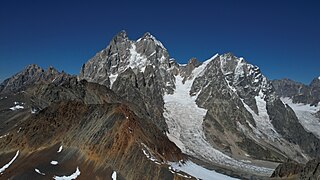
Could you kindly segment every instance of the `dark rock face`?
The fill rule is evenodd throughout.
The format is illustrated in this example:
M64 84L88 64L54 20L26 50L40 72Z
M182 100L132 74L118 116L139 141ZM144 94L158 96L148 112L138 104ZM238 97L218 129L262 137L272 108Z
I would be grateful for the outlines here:
M157 81L160 79L155 76L157 76L154 72L152 66L147 66L144 73L135 74L131 68L128 68L125 72L121 73L117 79L112 86L112 90L118 94L124 99L137 105L143 109L147 111L149 116L152 117L152 121L162 130L166 130L166 126L165 121L162 115L163 113L163 104L164 104L162 96L159 92L161 92L161 87L158 85L161 84Z
M81 79L85 79L90 82L96 82L100 84L104 85L108 87L110 86L110 82L109 75L116 72L121 69L129 63L125 60L129 58L130 53L129 49L130 49L131 42L128 37L125 31L121 31L113 38L107 48L99 52L82 67L79 77Z
M271 177L274 178L288 178L292 179L311 180L309 179L315 180L319 179L320 175L320 159L313 159L308 162L305 165L296 163L297 162L288 162L281 164L276 168Z
M187 79L191 78L190 76L195 68L199 67L202 63L197 60L196 58L193 58L188 61L187 65L183 66L179 66L180 74L183 78L184 77L183 81L184 83Z
M280 100L276 100L275 102L274 100L273 106L267 106L268 111L273 124L277 131L278 132L286 139L290 142L300 145L301 149L303 149L305 153L312 157L312 158L316 158L320 157L320 140L313 134L306 131L299 122L299 121L294 112L290 107L286 105L284 106L282 102Z
M319 179L320 177L320 159L318 158L319 159L315 159L310 161L306 164L299 177L301 179Z
M305 85L301 83L296 82L289 79L283 79L279 80L272 80L272 83L278 96L283 97L293 97L299 94L306 94L308 91L308 87Z
M71 78L71 76L63 72L59 72L55 69L53 67L49 67L46 71L38 66L33 64L28 66L23 70L10 78L6 79L0 86L0 93L12 93L24 90L28 87L35 84L44 83L50 83L59 84L64 82Z
M303 164L299 164L295 162L290 161L281 164L277 167L271 176L271 178L293 178L294 176L296 177L298 173L300 173L303 169Z
M318 157L320 147L319 140L312 134L305 131L293 111L285 106L276 95L275 91L270 81L262 75L259 68L246 62L244 59L236 57L230 53L213 58L205 68L203 73L194 80L190 93L190 95L199 95L196 101L199 106L208 110L203 126L209 142L215 147L219 147L222 151L231 153L237 149L241 149L251 156L260 159L276 161L283 161L288 157L302 162L306 161L304 157L301 153L307 154L311 157ZM266 103L266 110L269 117L264 117L264 121L269 121L275 129L273 134L278 133L276 139L284 142L277 144L269 140L270 133L265 134L263 138L253 138L248 134L255 134L253 128L258 128L252 114L248 112L248 108L250 108L255 114L259 115L263 109L258 109L256 96ZM299 145L303 152L298 149L290 153L286 150L282 149L285 145L290 149L295 144ZM275 149L264 146L262 142L264 142L278 148ZM246 127L247 131L239 130L240 125ZM231 141L230 133L235 135L233 144ZM250 107L245 107L245 104ZM263 123L263 129L265 124Z
M302 103L306 104L317 105L320 101L320 79L318 78L314 78L310 84L311 85L305 85L301 83L290 80L289 79L273 80L272 83L278 96L283 97L288 97L292 98L294 104L295 103Z
M85 64L80 72L79 79L84 79L90 82L95 82L109 87L123 98L136 104L140 107L146 109L148 113L152 118L156 125L164 131L166 130L166 125L162 114L163 112L163 97L164 93L172 93L175 87L174 78L173 74L177 71L177 65L170 58L168 53L164 46L149 33L145 33L141 38L136 41L129 40L126 33L123 31L114 37L106 49L103 50Z
M257 127L254 119L244 106L244 102L253 110L258 111L256 103L255 96L259 96L259 92L264 94L266 99L272 101L275 97L270 84L266 78L261 73L258 67L249 64L242 59L236 57L231 54L222 55L214 57L206 66L203 73L195 79L191 88L190 95L194 95L198 94L196 101L199 106L208 110L207 114L204 120L203 127L208 141L215 147L226 153L234 154L241 149L251 156L258 159L277 161L281 161L285 159L283 154L274 149L262 145L263 139L258 140L253 138L248 134L254 134L252 127ZM244 126L248 131L242 131L239 125Z

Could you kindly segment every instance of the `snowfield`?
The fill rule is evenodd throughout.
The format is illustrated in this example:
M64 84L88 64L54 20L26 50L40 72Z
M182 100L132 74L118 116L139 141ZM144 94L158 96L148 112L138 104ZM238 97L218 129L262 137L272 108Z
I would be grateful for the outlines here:
M297 103L293 103L291 98L281 98L281 99L284 104L288 104L294 111L300 123L307 131L312 133L320 139L320 130L319 132L320 126L320 119L315 116L315 113L319 111L320 111L320 105L316 106L310 106L310 104Z
M236 168L240 168L255 173L263 174L268 176L272 174L273 169L255 166L238 161L224 154L218 150L212 147L206 140L203 130L202 125L204 117L207 111L206 109L200 108L197 105L195 101L198 96L190 96L189 93L194 79L203 73L205 68L211 61L217 57L217 55L215 55L193 71L192 78L182 83L183 78L180 76L176 76L176 88L174 94L167 94L164 96L165 108L164 116L168 125L169 133L169 139L175 143L184 153L203 159L216 163L222 164L231 167Z
M233 178L216 172L202 167L196 164L191 161L188 161L184 163L178 163L174 162L169 164L171 165L169 169L171 169L175 172L179 172L181 171L190 175L198 179L207 180L213 180L211 179L218 180L234 180L237 178Z

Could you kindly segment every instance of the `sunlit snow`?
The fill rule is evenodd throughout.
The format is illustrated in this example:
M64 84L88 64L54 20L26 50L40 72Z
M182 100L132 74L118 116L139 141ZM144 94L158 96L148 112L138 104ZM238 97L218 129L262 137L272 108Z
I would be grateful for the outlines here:
M50 164L55 165L59 164L58 163L57 161L51 161Z
M39 174L44 176L45 174L46 173L42 173L39 169L35 169L35 173L36 172Z
M152 153L150 150L150 148L148 148L145 144L141 143L141 146L142 144L144 148L142 150L144 154L148 159L157 164L160 165L161 163Z
M18 105L11 107L10 109L13 111L21 109L24 109L24 106Z
M265 137L271 139L269 140L275 141L275 139L278 139L282 137L276 132L276 131L270 120L266 107L266 101L262 98L264 98L264 94L260 91L258 96L255 97L256 103L258 110L258 114L257 114L246 104L242 101L244 106L247 110L252 116L255 121L257 130L266 135Z
M78 167L76 168L76 172L75 172L69 176L54 176L53 179L58 180L73 180L77 178L80 174L80 171Z
M216 172L212 170L209 170L192 162L193 161L188 161L184 163L178 162L180 163L173 162L175 163L169 163L170 167L172 168L169 168L175 172L179 172L181 171L190 175L198 179L207 180L234 180L237 178L233 178Z
M0 173L3 174L3 173L15 160L18 156L19 154L19 150L18 150L15 155L11 160L11 161L6 164L1 168L0 169Z
M9 133L6 134L1 136L0 135L0 139L5 137L9 135Z
M136 50L136 45L134 43L130 46L132 47L129 49L131 55L129 61L129 67L133 68L131 69L137 68L141 71L144 72L145 67L147 64L147 58L139 54Z
M60 153L62 150L63 146L61 145L58 150L57 152Z
M112 176L112 180L116 180L117 179L117 175L116 171L113 171Z
M209 161L222 164L236 168L240 168L244 169L261 174L270 175L273 171L273 169L255 166L238 161L226 155L214 148L207 142L204 134L202 125L204 117L207 111L206 109L200 108L197 105L195 101L198 96L190 96L189 92L192 86L194 79L199 76L202 76L207 65L219 55L215 55L194 70L191 76L191 79L187 80L183 85L182 81L183 79L180 75L176 76L176 88L174 94L167 94L164 96L165 106L164 104L165 109L164 116L168 125L170 135L180 141L174 141L177 145L184 153L205 159Z
M111 88L113 84L116 80L118 76L118 74L111 74L110 76L109 74L110 84L110 88Z
M311 132L319 138L320 138L320 130L319 132L320 126L320 118L317 118L315 115L316 112L320 111L320 106L310 106L310 104L297 103L293 103L291 98L282 98L281 99L284 104L288 104L294 111L298 119L301 124L307 131Z

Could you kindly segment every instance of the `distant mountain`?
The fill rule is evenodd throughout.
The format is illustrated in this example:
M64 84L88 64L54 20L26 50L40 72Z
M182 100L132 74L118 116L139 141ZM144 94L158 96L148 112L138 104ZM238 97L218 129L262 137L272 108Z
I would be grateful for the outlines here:
M14 92L18 92L25 89L29 86L31 86L35 84L36 83L47 83L52 82L56 84L62 83L63 82L72 77L64 72L58 72L55 68L51 67L50 67L46 70L45 70L38 66L34 64L32 64L28 66L25 69L9 78L3 81L0 85L0 92L3 93L7 92L10 93Z
M301 168L309 161L315 158L320 158L320 117L318 93L320 89L319 80L316 79L308 86L285 79L272 81L268 80L258 67L231 53L217 54L203 62L191 57L187 64L180 64L170 56L165 46L150 33L146 33L137 40L130 40L124 30L115 35L107 47L99 52L81 67L79 76L75 77L50 68L46 71L35 65L30 65L24 70L3 82L0 87L0 163L9 162L11 157L18 157L1 177L32 178L36 175L45 179L58 175L73 174L85 179L89 174L101 178L116 176L120 179L187 179L192 177L200 179L233 179L229 176L245 179L261 179L268 178L272 175L280 177L279 173L296 166L289 164L277 165L289 161L301 164ZM51 168L50 160L61 168ZM63 154L56 154L63 147ZM12 170L19 165L19 171Z
M320 101L320 78L318 77L313 79L311 83L309 85L305 85L301 83L288 79L274 80L272 82L276 90L277 95L281 97L288 97L292 99L294 103L302 103L306 104L317 105Z

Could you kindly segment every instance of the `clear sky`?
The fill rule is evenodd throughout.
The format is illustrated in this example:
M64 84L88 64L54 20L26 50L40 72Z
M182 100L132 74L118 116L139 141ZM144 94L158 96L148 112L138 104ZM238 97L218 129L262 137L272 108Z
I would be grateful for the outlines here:
M320 75L320 1L316 0L260 0L222 0L218 1L210 0L176 1L170 0L152 1L146 0L140 1L136 0L98 1L90 0L86 1L76 0L34 0L30 1L20 0L1 0L0 5L0 81L14 74L29 64L34 63L46 68L51 65L72 74L78 74L81 66L85 62L97 52L106 47L113 36L121 30L126 30L130 39L137 39L148 31L163 43L168 50L170 55L181 63L185 63L190 57L195 57L202 61L217 53L231 52L244 58L251 63L259 66L264 74L270 79L287 77L301 82L308 83L314 78Z

